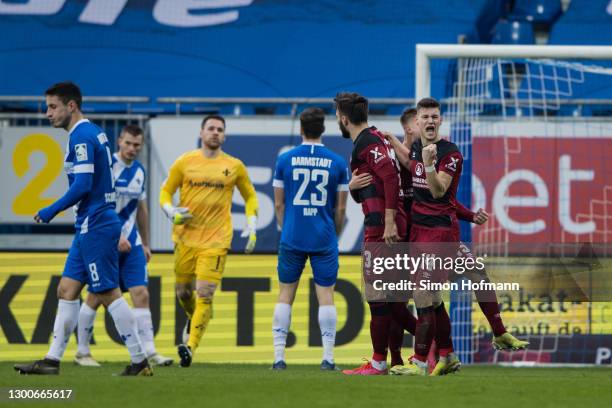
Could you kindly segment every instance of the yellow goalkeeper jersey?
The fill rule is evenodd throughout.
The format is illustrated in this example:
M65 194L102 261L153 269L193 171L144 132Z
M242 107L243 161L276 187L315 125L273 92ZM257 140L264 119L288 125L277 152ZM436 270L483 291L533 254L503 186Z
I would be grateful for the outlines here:
M161 205L172 204L172 197L178 188L180 196L178 206L187 208L194 217L182 225L175 225L173 229L173 241L189 247L202 248L230 248L233 232L231 217L232 198L234 186L238 187L240 193L245 201L245 211L247 216L257 215L258 205L255 190L248 176L245 165L238 159L222 152L215 158L206 158L200 148L186 153L179 157L170 168L168 176L161 187L160 198Z

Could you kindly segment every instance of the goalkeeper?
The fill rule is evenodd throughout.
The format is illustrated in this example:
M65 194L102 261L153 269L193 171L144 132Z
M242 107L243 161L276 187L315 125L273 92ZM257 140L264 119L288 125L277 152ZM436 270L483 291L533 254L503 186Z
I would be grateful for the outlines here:
M232 196L235 185L245 200L247 227L241 236L248 237L245 253L251 253L255 247L258 204L254 188L248 176L245 165L238 159L223 152L221 147L225 139L225 119L217 115L209 115L203 119L200 134L203 147L184 154L177 159L170 168L168 177L161 187L160 206L173 223L173 232L176 284L176 291L179 302L189 318L188 337L178 348L181 367L189 367L195 351L212 315L212 301L214 293L221 280L233 233L231 217ZM179 203L176 208L172 202L172 197L178 188L180 194ZM194 278L196 291L191 291Z

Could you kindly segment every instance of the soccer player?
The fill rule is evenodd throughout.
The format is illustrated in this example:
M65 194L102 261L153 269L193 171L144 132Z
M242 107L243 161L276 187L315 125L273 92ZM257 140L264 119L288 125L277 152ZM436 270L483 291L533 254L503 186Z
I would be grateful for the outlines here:
M44 359L28 364L17 364L14 368L22 374L59 374L59 366L69 339L77 324L79 309L79 295L84 285L88 284L90 290L108 310L114 321L117 330L127 347L132 361L120 375L135 375L150 376L152 373L136 329L134 316L119 288L118 263L118 244L121 232L121 225L115 211L115 192L111 166L112 160L108 139L101 129L83 117L81 110L82 97L79 87L69 81L52 85L46 92L47 116L52 126L66 129L69 134L64 166L68 176L69 189L61 198L38 212L35 217L36 222L48 223L59 213L75 205L76 213L76 232L57 291L58 307L53 330L53 338L49 351Z
M399 241L406 233L406 219L402 204L403 199L400 187L399 169L390 146L382 134L368 124L368 102L366 98L356 93L339 93L335 98L338 123L343 137L352 139L354 146L351 159L351 168L354 174L369 172L372 176L372 185L358 190L352 190L351 194L355 201L361 203L365 218L364 223L364 242L384 242L389 244ZM392 314L392 304L385 302L369 302L371 315L370 330L373 348L372 360L353 370L343 370L346 375L383 375L388 373L386 362L389 330Z
M412 184L410 174L408 169L403 163L402 159L409 160L409 147L418 135L419 130L416 124L416 108L407 108L402 113L400 117L400 122L404 131L404 138L402 143L393 135L386 132L382 132L389 141L398 143L406 148L407 152L403 150L398 150L392 142L400 167L401 188L404 196L403 207L406 215L407 225L406 237L402 237L402 241L408 241L408 237L410 228L410 217L412 202ZM405 304L392 304L392 312L393 318L391 322L388 339L388 347L391 360L391 367L405 365L401 355L401 350L405 330L414 335L416 326L416 320L410 311L408 311ZM364 173L358 174L355 170L348 186L350 190L357 190L366 187L372 183L372 176L368 173Z
M412 190L410 168L410 147L419 137L420 131L416 119L417 110L413 108L405 110L400 119L405 132L405 140L401 141L391 133L383 132L393 147L402 170L401 174L405 197L405 210L410 214L412 203ZM507 331L501 317L495 290L483 290L474 292L482 312L485 316L493 332L493 348L500 350L506 349L513 350L526 349L528 342L520 340ZM455 199L454 203L457 219L467 221L481 226L488 221L488 213L482 208L474 212L468 209ZM462 276L472 281L480 282L481 281L490 282L485 270L472 269L465 272ZM461 243L460 248L465 257L473 257L467 246ZM361 175L358 185L363 186L368 180ZM448 278L452 280L461 278L461 275L452 275Z
M175 264L176 291L179 302L190 320L187 343L178 346L181 367L190 367L194 353L211 318L213 295L221 280L233 233L231 217L232 195L236 186L244 199L247 219L247 227L241 236L248 237L245 253L251 253L255 248L258 204L255 190L248 176L245 164L221 150L225 139L225 119L218 115L209 115L203 119L200 132L202 147L183 154L172 164L167 178L161 187L160 203L164 212L174 224L173 233ZM172 204L172 196L178 189L180 193L178 208ZM191 291L194 278L196 291Z
M154 334L149 301L147 264L151 257L151 251L149 247L148 211L146 203L146 175L144 167L136 158L143 145L144 139L143 130L136 125L127 125L123 129L118 139L119 150L113 156L113 175L117 197L117 212L122 225L118 248L120 253L119 258L119 282L122 291L129 291L134 306L133 311L140 337L150 364L165 366L172 364L173 360L157 353L154 344ZM75 359L76 363L83 366L99 366L98 362L92 358L89 345L92 337L96 311L102 303L91 291L81 306L77 327L78 349Z
M420 138L413 143L411 149L410 172L412 176L413 198L410 235L410 241L415 243L430 242L438 243L445 242L459 242L459 229L456 215L455 198L461 172L463 158L456 145L439 137L439 128L442 122L439 103L432 98L423 98L417 105L417 124L420 130ZM424 290L417 287L413 294L418 316L415 339L415 353L406 366L391 369L393 374L428 375L427 358L433 340L435 339L440 357L440 371L450 371L460 363L454 354L450 334L450 321L439 292ZM429 272L421 270L416 275L417 282L429 278ZM446 281L441 271L435 271L432 281Z
M344 159L327 148L320 142L324 129L324 111L319 108L307 108L300 116L302 144L281 155L277 160L273 182L277 223L282 228L278 260L279 296L273 315L274 362L272 368L277 370L286 369L285 354L286 340L291 320L291 309L302 272L308 258L312 267L319 306L318 319L322 337L323 355L321 370L335 370L333 351L335 342L337 315L333 294L338 272L338 237L344 224L348 191L348 168Z

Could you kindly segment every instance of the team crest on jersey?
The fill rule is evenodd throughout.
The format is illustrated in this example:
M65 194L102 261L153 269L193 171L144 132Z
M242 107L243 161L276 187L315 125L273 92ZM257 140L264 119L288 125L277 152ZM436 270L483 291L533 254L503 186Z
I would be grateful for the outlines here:
M385 156L381 151L380 153L379 148L378 146L371 150L370 149L370 153L373 154L374 158L374 162L377 163L385 157Z
M87 149L86 144L82 143L83 144L77 144L75 145L75 149L76 161L80 162L81 161L86 161L88 160Z
M457 169L457 164L459 160L460 159L456 158L451 157L450 160L452 160L448 163L447 163L445 167L452 171L456 171Z
M422 163L417 163L415 167L415 172L417 176L422 176L424 172L424 168Z
M230 175L231 172L227 169L226 169L222 172L226 177Z

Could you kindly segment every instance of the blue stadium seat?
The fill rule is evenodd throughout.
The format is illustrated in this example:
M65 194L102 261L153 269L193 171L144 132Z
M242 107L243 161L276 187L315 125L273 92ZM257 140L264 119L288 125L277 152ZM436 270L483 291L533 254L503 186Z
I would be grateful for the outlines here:
M516 21L508 21L502 20L494 27L492 43L495 44L535 44L535 39L533 29L531 23Z
M562 12L561 0L516 0L513 10L510 16L511 19L516 20L537 23L552 24L561 16Z

